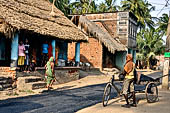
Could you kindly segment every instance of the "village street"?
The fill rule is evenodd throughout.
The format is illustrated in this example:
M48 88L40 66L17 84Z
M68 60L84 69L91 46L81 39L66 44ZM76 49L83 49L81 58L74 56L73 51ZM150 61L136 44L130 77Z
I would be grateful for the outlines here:
M117 100L121 100L114 103L115 100L111 100L110 104L106 107L103 107L101 103L103 94L103 90L105 86L105 83L108 82L111 76L103 75L97 75L93 74L95 75L90 75L79 80L71 82L64 84L54 86L54 88L58 88L48 92L47 93L44 89L40 91L43 93L39 93L35 95L30 95L30 96L14 98L3 100L0 101L0 113L21 113L19 112L29 113L73 113L78 111L78 113L108 113L115 112L119 113L119 112L123 113L123 111L131 113L133 112L144 113L152 113L150 112L159 113L169 113L168 110L170 111L170 108L168 107L170 103L170 92L168 91L160 91L160 96L159 94L160 101L156 103L148 104L145 99L143 95L137 95L137 98L140 100L137 108L127 109L119 107L125 102L120 99L120 98ZM159 73L153 74L151 75L157 76L161 73L159 72ZM163 110L164 112L161 111Z

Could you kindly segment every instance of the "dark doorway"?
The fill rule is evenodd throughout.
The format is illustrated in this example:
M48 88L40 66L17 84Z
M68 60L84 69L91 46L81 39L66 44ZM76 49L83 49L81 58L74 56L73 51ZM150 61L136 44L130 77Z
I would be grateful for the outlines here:
M11 56L11 39L5 37L4 35L0 34L0 66L6 66L4 67L8 66L6 67L10 66Z
M115 58L114 54L110 53L112 52L109 52L107 48L103 45L103 61L102 65L103 63L103 68L112 68L116 66L115 63Z

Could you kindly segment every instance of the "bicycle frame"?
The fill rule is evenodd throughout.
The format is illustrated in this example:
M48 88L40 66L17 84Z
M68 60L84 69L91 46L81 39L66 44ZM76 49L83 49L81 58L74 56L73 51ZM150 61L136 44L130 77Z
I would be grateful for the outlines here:
M109 82L112 88L115 88L119 96L121 95L121 92L114 83L115 79L114 81L114 75L112 75L112 77Z

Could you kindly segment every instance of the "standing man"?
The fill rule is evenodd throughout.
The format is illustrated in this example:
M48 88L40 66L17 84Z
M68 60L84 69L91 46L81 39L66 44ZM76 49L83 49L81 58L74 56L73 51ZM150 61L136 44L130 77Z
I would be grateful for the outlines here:
M136 107L137 107L136 102L136 100L134 88L134 76L135 64L133 63L133 59L131 54L127 54L126 59L126 63L124 67L125 78L123 84L123 94L126 101L126 104L121 106L123 107L130 108L131 106ZM129 89L131 93L132 91L133 97L133 104L129 104L128 97L128 91Z

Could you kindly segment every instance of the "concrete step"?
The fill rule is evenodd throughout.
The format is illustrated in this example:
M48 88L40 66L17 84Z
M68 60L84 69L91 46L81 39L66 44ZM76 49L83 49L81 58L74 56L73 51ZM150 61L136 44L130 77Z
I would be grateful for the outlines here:
M29 83L34 82L42 81L44 80L40 77L34 77L30 76L32 77L26 77L25 79L25 83Z
M4 77L0 77L0 84L12 84L13 82L11 77L6 77L8 78Z
M2 86L4 90L10 88L12 88L12 84L3 84Z
M18 77L17 85L17 89L20 90L32 90L41 88L45 88L46 84L41 77L30 76L28 77Z
M32 76L41 77L43 75L37 72L32 72L28 73L24 72L17 72L17 77L27 77Z
M32 83L32 90L36 89L45 88L46 87L46 83L44 82L35 82L37 83Z
M23 84L17 85L17 89L20 90L26 91L27 90L33 90L37 89L44 88L46 87L46 83L42 81L40 82L36 82Z

